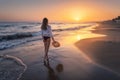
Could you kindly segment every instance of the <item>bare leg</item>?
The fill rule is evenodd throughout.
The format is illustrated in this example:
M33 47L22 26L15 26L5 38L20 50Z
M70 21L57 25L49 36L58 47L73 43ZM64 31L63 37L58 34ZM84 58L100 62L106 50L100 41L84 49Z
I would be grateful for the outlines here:
M44 48L45 52L44 57L44 62L46 58L46 46L47 48L46 44L47 46L47 41L44 41Z
M48 59L48 54L50 43L50 39L46 39L48 40L44 41L45 51L44 60L47 59Z
M46 59L48 59L48 54L50 43L51 40L49 39L47 39L46 48Z

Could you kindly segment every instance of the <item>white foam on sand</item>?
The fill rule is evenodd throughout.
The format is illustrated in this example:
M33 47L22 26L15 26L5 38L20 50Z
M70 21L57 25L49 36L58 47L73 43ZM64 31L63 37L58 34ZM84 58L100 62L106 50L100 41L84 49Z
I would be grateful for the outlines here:
M27 66L18 58L13 56L5 55L0 55L0 80L19 80L19 79L27 68Z

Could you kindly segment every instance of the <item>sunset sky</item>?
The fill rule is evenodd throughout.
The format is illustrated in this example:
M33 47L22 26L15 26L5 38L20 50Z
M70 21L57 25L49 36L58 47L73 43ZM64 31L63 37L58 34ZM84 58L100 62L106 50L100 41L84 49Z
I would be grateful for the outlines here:
M79 22L94 21L98 21L112 19L112 18L117 16L120 15L120 0L0 0L0 21L41 21L43 17L47 17L50 21L51 22Z

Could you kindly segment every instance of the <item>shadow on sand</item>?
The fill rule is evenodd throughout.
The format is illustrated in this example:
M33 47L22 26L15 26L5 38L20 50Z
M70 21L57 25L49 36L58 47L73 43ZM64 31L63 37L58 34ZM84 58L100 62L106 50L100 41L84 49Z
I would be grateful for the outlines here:
M44 61L44 65L48 70L48 80L59 80L58 74L62 72L63 70L63 65L62 64L58 64L56 65L56 69L54 70L51 66L49 62L49 58L47 61Z

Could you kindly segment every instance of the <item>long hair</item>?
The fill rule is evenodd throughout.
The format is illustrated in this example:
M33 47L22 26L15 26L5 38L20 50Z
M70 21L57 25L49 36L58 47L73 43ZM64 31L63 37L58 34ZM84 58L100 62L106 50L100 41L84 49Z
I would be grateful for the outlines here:
M42 24L41 27L42 30L46 30L47 28L48 23L48 19L47 18L43 18Z

